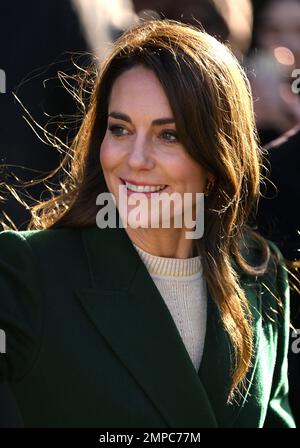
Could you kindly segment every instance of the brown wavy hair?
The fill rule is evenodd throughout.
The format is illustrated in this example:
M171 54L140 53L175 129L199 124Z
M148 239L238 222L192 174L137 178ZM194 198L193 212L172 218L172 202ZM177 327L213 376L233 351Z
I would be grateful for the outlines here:
M195 242L197 252L201 254L205 278L213 298L219 309L224 327L229 336L234 356L231 388L228 392L228 402L243 388L247 371L251 365L253 352L252 341L251 314L246 296L239 283L236 265L249 275L260 275L264 273L270 255L267 243L246 226L250 211L258 198L260 180L261 156L257 141L249 84L241 66L228 48L209 35L193 27L169 20L144 22L129 30L117 41L99 70L89 104L78 133L62 164L67 174L58 193L51 199L34 206L29 228L36 229L71 227L82 227L94 225L97 212L96 198L99 193L107 190L99 160L99 150L106 131L109 99L113 83L120 74L136 65L142 65L154 72L163 86L174 114L179 139L190 155L213 175L215 181L212 191L206 200L205 215L205 232L203 237ZM260 266L252 266L246 260L245 251L249 249L249 241L256 241L261 248L262 262Z

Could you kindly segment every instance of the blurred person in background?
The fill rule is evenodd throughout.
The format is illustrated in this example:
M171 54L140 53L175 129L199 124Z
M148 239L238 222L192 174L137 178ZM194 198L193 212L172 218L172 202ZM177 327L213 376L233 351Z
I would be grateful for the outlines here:
M268 0L260 3L254 10L254 28L251 54L247 64L249 71L249 78L252 85L256 118L261 143L266 144L283 133L287 131L300 122L300 106L299 95L292 90L291 86L294 80L292 71L300 67L300 0Z

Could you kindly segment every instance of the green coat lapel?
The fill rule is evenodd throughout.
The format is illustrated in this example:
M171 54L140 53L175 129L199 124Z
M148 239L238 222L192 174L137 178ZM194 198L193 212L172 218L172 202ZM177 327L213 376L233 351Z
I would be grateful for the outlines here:
M218 310L208 294L208 317L203 359L198 373L194 367L167 307L144 265L140 259L124 229L106 229L90 228L82 231L82 236L88 259L91 281L90 288L77 291L77 296L90 319L116 355L131 373L170 427L213 427L230 425L237 416L240 408L226 405L224 390L228 390L230 379L230 356L228 339L219 322ZM250 289L249 294L251 301L257 305L257 295ZM254 342L257 350L258 339Z

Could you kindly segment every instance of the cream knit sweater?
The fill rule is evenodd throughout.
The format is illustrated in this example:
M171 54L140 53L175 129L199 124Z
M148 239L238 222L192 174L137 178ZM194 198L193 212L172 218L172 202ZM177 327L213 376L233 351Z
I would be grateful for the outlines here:
M201 362L203 351L206 328L207 298L205 281L204 281L200 256L186 259L158 257L151 254L134 245L134 246L141 258L166 304L175 323L188 353L197 372Z

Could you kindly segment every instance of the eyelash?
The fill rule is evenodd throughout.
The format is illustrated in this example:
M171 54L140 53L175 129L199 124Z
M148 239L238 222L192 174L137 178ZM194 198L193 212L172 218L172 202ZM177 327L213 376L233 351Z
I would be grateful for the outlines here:
M172 139L162 138L166 143L170 143L170 144L174 143L178 143L179 141L178 137L176 132L172 130L165 130L160 133L160 136L168 134L169 135L173 138ZM127 134L119 134L118 131L126 131L126 128L122 127L124 126L116 125L109 125L108 128L111 133L116 137L121 137L125 135Z

